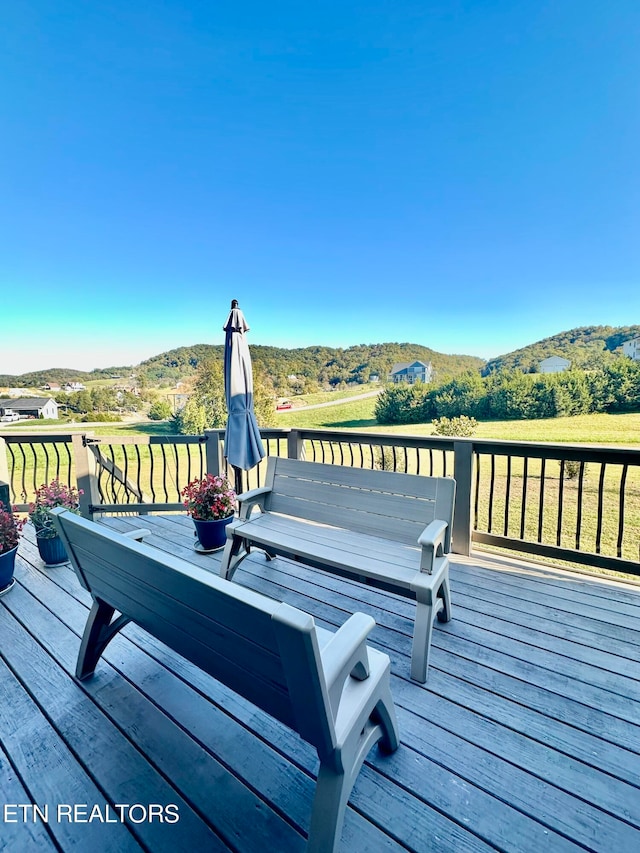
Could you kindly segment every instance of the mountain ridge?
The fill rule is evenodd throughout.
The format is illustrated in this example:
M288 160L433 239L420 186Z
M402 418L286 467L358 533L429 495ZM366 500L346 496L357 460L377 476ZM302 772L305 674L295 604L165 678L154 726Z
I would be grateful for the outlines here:
M395 363L419 360L432 362L437 383L446 381L469 370L478 370L485 374L502 369L520 369L526 372L535 372L541 360L551 355L561 355L569 359L573 367L591 369L616 357L625 341L640 336L640 325L615 327L603 325L578 327L566 330L487 361L471 355L441 353L421 344L389 342L373 344L360 344L345 348L314 345L292 349L252 343L250 347L255 368L268 375L276 387L283 390L289 385L310 385L314 383L334 386L343 383L363 384L376 375L384 379ZM20 374L0 374L0 386L40 386L52 382L60 383L111 378L127 379L134 375L140 381L156 384L183 379L196 374L201 361L211 358L222 358L223 344L195 344L179 347L157 354L134 365L108 367L85 371L68 368L52 368Z

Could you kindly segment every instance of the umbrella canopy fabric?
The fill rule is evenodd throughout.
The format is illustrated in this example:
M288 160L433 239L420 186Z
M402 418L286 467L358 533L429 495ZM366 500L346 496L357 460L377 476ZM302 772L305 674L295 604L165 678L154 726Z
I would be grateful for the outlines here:
M229 316L223 328L225 332L224 369L225 393L228 415L224 447L224 454L230 465L237 469L250 470L266 455L255 416L253 401L253 380L251 358L245 334L249 327L236 300L233 300Z

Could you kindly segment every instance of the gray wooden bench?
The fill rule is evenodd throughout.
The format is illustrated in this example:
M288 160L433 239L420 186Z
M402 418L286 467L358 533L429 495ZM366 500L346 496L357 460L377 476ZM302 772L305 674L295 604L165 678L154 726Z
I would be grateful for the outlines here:
M83 680L92 674L109 641L131 620L264 711L290 727L317 749L320 763L307 849L316 853L338 850L347 800L366 755L376 742L387 753L398 747L397 723L389 685L389 656L367 646L366 639L376 622L364 613L355 613L335 633L318 627L310 615L225 580L137 541L60 508L51 511L81 585L90 592L94 602L86 625L77 662L76 677Z
M365 582L416 599L416 605L410 674L415 681L426 682L433 624L436 617L443 622L451 620L451 606L448 571L455 489L455 480L314 463L277 457L269 457L265 486L240 495L240 517L227 527L227 539L221 565L221 576L230 579L240 562L254 545L265 550L268 556L282 555L324 570L360 579Z

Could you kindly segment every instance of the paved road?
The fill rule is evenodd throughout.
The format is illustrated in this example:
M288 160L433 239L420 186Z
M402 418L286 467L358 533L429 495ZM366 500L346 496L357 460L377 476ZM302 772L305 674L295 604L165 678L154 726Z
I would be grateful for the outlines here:
M279 411L278 414L285 412L308 410L328 407L356 401L377 396L380 393L384 390L382 386L380 388L363 394L346 397L341 398L322 403L302 406L294 406L290 409Z

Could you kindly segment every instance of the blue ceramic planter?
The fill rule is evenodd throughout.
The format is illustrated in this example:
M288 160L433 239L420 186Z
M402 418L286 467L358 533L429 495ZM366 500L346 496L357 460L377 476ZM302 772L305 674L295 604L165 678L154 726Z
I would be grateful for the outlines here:
M196 532L201 549L206 551L219 549L223 547L226 541L226 526L234 519L233 515L223 519L204 521L193 518L193 522L196 528Z
M15 558L17 553L18 547L16 547L0 554L0 595L4 594L12 587L14 582L13 578L15 566Z
M36 535L36 540L39 552L42 559L47 566L51 566L60 565L68 562L68 557L64 546L59 536L48 538L43 538Z

